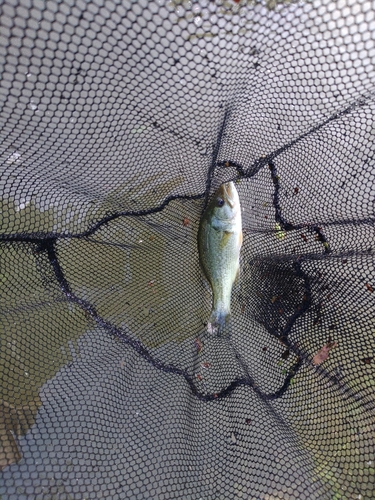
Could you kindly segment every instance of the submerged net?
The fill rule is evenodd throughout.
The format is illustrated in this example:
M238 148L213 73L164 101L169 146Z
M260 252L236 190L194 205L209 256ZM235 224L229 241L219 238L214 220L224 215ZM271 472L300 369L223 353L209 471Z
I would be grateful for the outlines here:
M0 289L1 301L0 492L2 499L261 499L374 499L375 364L374 345L374 208L375 10L371 1L316 1L294 4L277 2L158 0L154 2L5 0L1 7L1 234ZM196 238L202 209L218 184L235 179L241 202L244 235L240 279L233 289L231 323L221 337L207 333L211 296L200 272Z

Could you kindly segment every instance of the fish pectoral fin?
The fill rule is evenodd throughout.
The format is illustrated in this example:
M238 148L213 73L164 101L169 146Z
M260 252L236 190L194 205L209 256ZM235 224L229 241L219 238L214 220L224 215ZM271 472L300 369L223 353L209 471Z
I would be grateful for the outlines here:
M238 284L240 277L240 266L238 266L238 267L234 281L235 284Z
M239 243L238 241L239 245L239 248L241 248L243 241L243 233L244 232L240 231L239 236Z
M220 243L220 249L223 249L227 244L232 233L225 231L224 231L221 238Z

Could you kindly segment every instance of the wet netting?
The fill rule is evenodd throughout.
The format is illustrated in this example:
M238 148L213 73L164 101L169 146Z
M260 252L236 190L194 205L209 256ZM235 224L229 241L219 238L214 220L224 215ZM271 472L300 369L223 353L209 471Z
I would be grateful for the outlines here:
M1 5L1 132L0 295L1 299L0 494L2 499L260 500L287 499L310 500L375 499L375 382L374 161L375 113L375 7L373 1L325 0L293 2L233 0L94 0L4 0ZM232 289L231 319L219 335L209 327L212 294L201 273L196 235L203 210L219 184L233 179L241 201L243 234L239 278Z

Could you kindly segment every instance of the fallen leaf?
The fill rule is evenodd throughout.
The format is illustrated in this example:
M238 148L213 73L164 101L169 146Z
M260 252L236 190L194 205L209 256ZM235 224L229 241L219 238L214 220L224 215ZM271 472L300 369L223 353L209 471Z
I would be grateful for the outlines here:
M190 221L186 216L183 220L183 226L185 226L185 227L189 225L190 223Z
M284 351L282 355L281 354L282 359L287 360L290 354L290 352L288 348L286 351Z
M373 293L374 289L373 288L370 284L366 283L365 285L369 292L372 293Z
M294 189L294 194L298 194L299 190L298 186L297 188L296 186Z
M301 238L306 242L308 242L308 240L305 234L301 234Z
M329 351L337 346L337 342L329 342L315 354L312 361L314 365L319 365L325 361L328 357L329 355Z

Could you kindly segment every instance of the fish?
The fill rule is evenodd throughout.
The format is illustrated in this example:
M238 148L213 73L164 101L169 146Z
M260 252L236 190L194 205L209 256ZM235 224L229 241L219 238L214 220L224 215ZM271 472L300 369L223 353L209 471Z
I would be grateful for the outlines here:
M241 210L239 195L233 182L226 182L221 185L215 193L201 217L198 232L198 248L200 264L204 275L212 290L212 309L208 325L208 330L221 332L228 321L231 310L231 295L233 285L239 275L240 265L240 252L243 240Z

